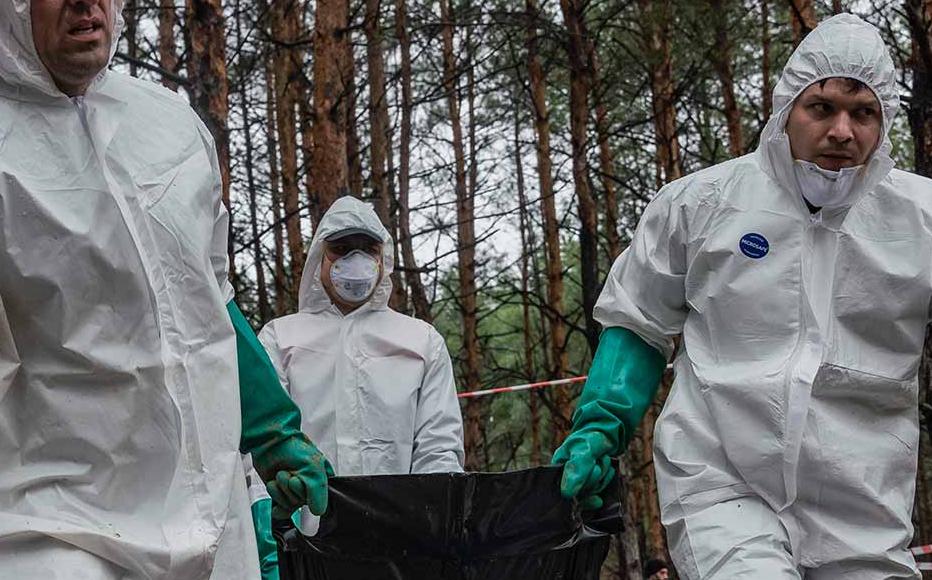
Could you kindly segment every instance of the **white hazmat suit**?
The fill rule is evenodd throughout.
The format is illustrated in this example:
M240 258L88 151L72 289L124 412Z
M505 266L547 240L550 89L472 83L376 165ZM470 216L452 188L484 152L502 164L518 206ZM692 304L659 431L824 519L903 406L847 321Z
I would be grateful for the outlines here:
M370 206L352 197L340 197L322 218L310 246L300 287L298 312L269 322L259 335L287 391L302 411L303 430L330 461L338 476L463 471L462 419L455 388L452 366L444 340L430 324L389 309L388 302L392 290L393 248L391 237ZM371 299L345 316L331 301L319 279L326 238L335 233L352 229L377 233L382 240L383 275ZM314 532L314 522L306 508L302 513L302 529L308 534Z
M932 181L893 168L887 134L898 105L894 66L877 31L853 15L840 15L825 21L806 37L791 57L774 92L774 111L755 153L700 171L664 187L646 209L631 246L615 263L594 312L602 325L627 327L669 356L672 336L682 333L682 346L675 361L676 380L656 427L654 456L663 518L676 568L684 579L861 579L920 578L908 548L918 449L917 376L932 292ZM884 133L881 144L865 165L846 204L811 214L794 177L793 162L784 128L793 102L810 84L832 76L862 80L882 104Z
M0 1L0 579L185 580L254 580L260 578L239 446L240 417L235 335L224 304L233 296L227 277L227 214L221 202L219 172L212 138L189 106L175 94L153 84L103 70L83 97L70 99L58 90L43 66L33 45L28 0ZM114 1L114 51L120 31L122 2Z

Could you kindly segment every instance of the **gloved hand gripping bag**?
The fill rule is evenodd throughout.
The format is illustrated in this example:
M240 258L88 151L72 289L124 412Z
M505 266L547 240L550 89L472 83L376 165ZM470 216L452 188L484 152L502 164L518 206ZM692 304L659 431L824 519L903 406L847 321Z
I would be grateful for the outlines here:
M621 531L622 506L617 478L601 493L605 504L597 511L581 511L577 502L563 499L558 491L562 467L552 466L502 473L433 474L337 477L330 479L330 503L315 537L304 537L287 522L276 523L281 580L503 580L510 579L569 580L596 580L609 546L610 534Z

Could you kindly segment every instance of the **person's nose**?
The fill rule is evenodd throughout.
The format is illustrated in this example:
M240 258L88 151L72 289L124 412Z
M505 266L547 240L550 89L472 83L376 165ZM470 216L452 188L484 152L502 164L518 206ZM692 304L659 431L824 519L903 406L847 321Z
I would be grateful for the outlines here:
M854 135L851 116L846 112L843 111L838 113L833 117L831 126L828 133L829 140L834 144L844 144L854 139Z

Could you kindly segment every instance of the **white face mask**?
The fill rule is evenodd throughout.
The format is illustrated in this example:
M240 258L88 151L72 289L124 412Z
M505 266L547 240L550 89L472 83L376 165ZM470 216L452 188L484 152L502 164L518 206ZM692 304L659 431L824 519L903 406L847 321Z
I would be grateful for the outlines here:
M333 262L331 266L330 276L334 291L343 300L350 303L362 303L369 299L378 284L380 277L379 264L375 257L360 250L355 250Z
M812 162L796 159L793 164L795 179L803 196L814 206L822 208L831 208L849 205L855 192L856 179L859 171L863 165L853 167L843 168L839 171L826 170Z

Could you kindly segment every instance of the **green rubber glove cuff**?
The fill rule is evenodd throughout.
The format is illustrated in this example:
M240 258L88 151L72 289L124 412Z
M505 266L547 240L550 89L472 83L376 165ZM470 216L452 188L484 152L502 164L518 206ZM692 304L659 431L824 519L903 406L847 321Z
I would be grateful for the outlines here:
M620 327L610 327L603 331L588 377L573 417L573 430L554 455L553 464L566 464L561 488L565 497L574 497L582 491L596 493L606 486L612 475L608 462L611 457L619 454L629 442L655 395L665 368L665 360L661 353L631 331Z
M282 387L273 364L249 324L233 300L226 306L236 334L242 426L240 448L241 453L251 453L254 467L262 478L276 506L273 510L276 517L285 518L302 505L308 505L313 513L320 515L327 509L327 478L333 475L333 470L328 461L307 438L301 430L301 412Z
M277 545L272 532L272 500L267 498L252 503L251 509L254 525L257 543L261 575L262 580L280 580L277 553Z

